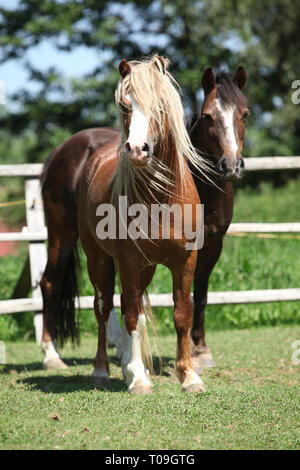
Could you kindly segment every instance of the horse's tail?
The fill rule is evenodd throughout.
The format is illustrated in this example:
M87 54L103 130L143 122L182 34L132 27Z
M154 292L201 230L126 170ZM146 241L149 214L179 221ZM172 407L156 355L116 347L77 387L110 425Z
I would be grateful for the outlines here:
M146 317L151 325L154 348L156 353L159 360L159 370L161 375L162 367L162 363L161 356L158 350L157 343L157 334L155 326L155 321L148 294L146 289L142 296L143 302L143 307ZM143 362L151 374L154 374L153 359L148 333L147 326L143 328L142 345L142 356Z
M55 311L55 325L58 343L62 346L67 339L71 338L73 344L79 344L79 309L75 309L75 298L79 298L78 282L77 277L77 272L80 268L79 256L78 251L77 243L75 242L72 248L72 250L65 267L59 298L57 299Z

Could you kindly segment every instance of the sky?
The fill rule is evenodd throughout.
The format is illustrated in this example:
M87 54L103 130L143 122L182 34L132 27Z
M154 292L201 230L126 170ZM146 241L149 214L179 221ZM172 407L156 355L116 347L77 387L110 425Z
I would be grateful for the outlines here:
M9 97L12 94L23 88L27 88L34 91L38 86L28 80L28 75L24 67L25 60L29 60L33 66L43 71L53 66L66 77L71 77L78 78L93 70L100 63L100 52L98 56L96 51L82 46L75 48L70 52L58 51L49 40L43 42L26 53L24 59L12 60L8 61L4 64L0 64L0 80L5 83L6 91L6 105L13 108L14 104ZM19 4L19 0L0 0L0 7L10 8L13 9Z

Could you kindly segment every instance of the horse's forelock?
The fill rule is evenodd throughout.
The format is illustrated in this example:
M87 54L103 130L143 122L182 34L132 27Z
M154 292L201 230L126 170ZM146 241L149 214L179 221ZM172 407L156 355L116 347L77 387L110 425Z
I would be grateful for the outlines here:
M217 89L216 94L217 92L217 98L219 98L221 105L224 109L235 106L247 105L247 100L245 96L234 82L232 78L231 74L223 70L222 70L217 73L216 78Z

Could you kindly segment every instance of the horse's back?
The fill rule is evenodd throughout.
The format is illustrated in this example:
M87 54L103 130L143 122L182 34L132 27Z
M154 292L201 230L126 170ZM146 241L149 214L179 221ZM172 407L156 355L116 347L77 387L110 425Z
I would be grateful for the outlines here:
M98 149L107 144L110 140L114 140L120 138L120 131L108 127L106 128L91 128L80 131L69 138L51 152L44 164L41 180L43 190L53 188L57 195L63 187L68 187L74 190L78 183L84 163Z
M49 235L53 234L61 239L69 232L73 233L73 237L77 237L77 194L79 183L85 164L94 153L99 149L106 146L111 141L119 141L121 136L120 131L110 128L91 128L78 132L58 146L49 156L45 163L41 177L42 191L45 214L47 222Z

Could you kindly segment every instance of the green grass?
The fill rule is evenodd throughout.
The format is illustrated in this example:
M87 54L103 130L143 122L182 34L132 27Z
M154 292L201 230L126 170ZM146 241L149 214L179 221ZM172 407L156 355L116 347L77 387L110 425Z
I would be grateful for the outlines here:
M292 342L300 338L300 327L285 326L249 330L210 332L209 341L219 368L206 371L203 377L207 390L206 394L198 395L184 394L174 374L175 336L159 337L159 347L163 360L163 374L153 376L153 392L151 396L133 396L128 393L123 382L119 363L111 356L111 384L109 390L96 390L91 387L92 362L96 349L95 338L84 337L80 349L65 348L64 355L70 366L68 370L48 372L41 369L42 354L34 343L29 342L7 343L7 365L2 367L0 378L0 449L294 449L299 448L299 367L291 363Z
M235 201L233 222L299 222L300 214L300 178L289 180L285 186L278 187L274 186L270 183L262 183L256 188L252 188L248 186L240 187L235 193Z

